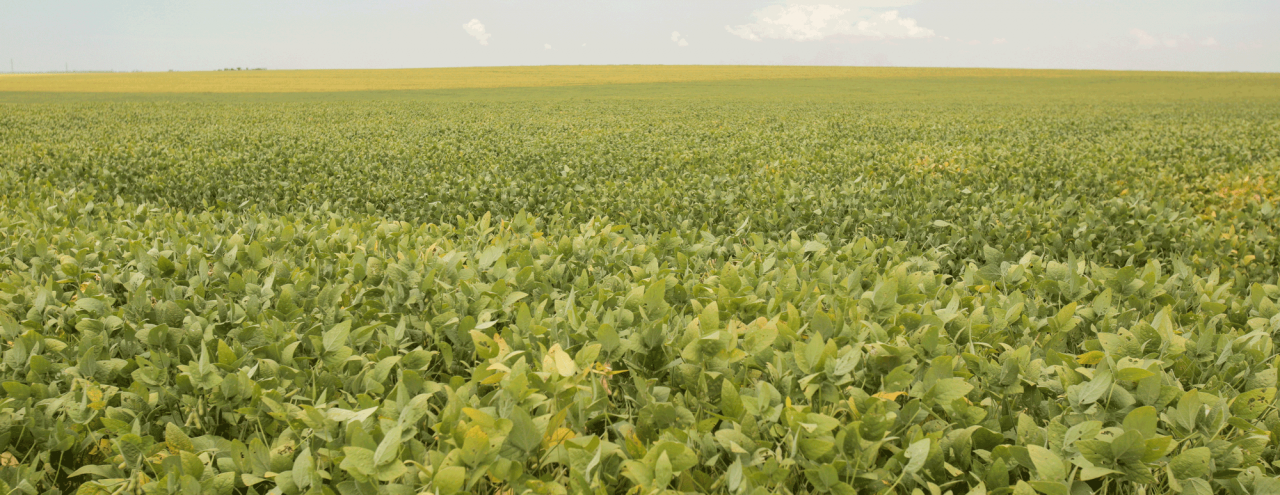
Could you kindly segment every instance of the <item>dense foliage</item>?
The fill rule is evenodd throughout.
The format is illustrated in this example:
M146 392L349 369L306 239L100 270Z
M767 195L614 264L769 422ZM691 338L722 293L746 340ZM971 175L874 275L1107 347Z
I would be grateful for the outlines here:
M976 93L921 101L826 94L800 99L728 94L713 98L491 101L108 103L4 105L0 120L0 329L4 350L0 373L0 493L132 493L792 493L1275 493L1280 491L1280 413L1276 405L1279 327L1280 104L1273 100L993 102Z

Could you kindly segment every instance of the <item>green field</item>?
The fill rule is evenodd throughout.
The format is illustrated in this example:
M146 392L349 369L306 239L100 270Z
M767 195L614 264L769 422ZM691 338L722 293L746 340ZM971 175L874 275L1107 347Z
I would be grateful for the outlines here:
M598 67L489 70L498 76L467 88L467 72L333 73L134 75L0 77L0 383L0 493L658 493L1248 493L1280 493L1280 413L1276 401L1280 324L1280 75L978 70Z

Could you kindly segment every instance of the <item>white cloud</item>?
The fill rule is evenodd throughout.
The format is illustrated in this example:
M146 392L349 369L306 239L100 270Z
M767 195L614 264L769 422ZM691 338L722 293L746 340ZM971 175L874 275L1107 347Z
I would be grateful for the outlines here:
M803 0L792 0L782 5L773 5L753 12L754 22L736 26L726 26L726 31L748 40L779 39L798 41L812 41L840 35L879 38L927 38L935 35L933 30L918 25L915 19L900 16L898 10L876 11L874 7L886 7L914 3L910 1L864 1L858 2L831 0L820 3Z
M1153 47L1159 45L1159 40L1143 30L1136 28L1130 29L1130 36L1134 37L1139 47Z
M829 5L846 9L887 9L912 5L918 3L918 0L787 0L786 3L792 5L812 6L823 5Z
M1172 48L1193 49L1198 46L1208 47L1217 46L1218 42L1214 37L1208 37L1197 40L1186 34L1175 36L1152 34L1138 28L1134 28L1129 31L1130 36L1137 47L1141 49Z
M463 25L463 29L471 36L477 39L481 45L488 45L487 41L491 35L487 33L483 24L477 19L472 19L471 21Z
M992 42L992 44L1002 44L1008 41L1004 38L995 38Z
M677 31L672 33L671 40L681 47L688 46L687 40Z
M549 44L544 44L544 49L548 50L552 49L552 46Z

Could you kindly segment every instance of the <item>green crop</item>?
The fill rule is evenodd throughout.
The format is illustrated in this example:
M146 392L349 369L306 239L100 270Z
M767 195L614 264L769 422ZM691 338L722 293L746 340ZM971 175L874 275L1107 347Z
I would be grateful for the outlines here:
M0 104L0 386L0 493L328 493L935 493L1272 493L1280 491L1280 413L1276 403L1279 325L1280 95L1205 76L1206 91L1182 79L1143 86L1152 94L1091 92L1078 81L957 82L957 92L931 79L876 96L846 91L885 82L797 81L668 85L669 95L539 89L326 99L151 101L138 97Z

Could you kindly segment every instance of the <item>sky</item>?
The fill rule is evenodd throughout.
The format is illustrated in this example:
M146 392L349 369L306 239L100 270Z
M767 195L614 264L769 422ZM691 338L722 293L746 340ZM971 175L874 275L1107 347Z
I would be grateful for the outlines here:
M1280 72L1280 0L680 0L477 0L458 1L358 0L87 1L57 0L0 0L0 70L25 72L109 70L120 71L211 70L238 67L293 69L389 68L597 64L749 64Z

